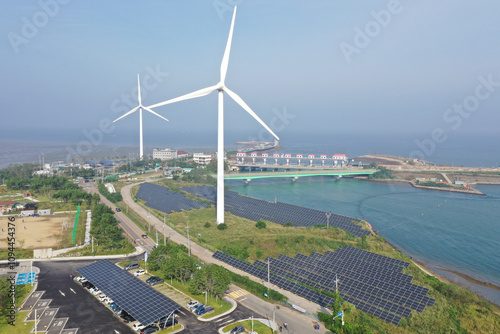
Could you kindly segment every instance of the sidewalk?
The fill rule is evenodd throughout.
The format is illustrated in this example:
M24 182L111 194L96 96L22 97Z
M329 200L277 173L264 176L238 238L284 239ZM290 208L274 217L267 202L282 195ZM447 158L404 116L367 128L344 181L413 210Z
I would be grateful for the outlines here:
M16 262L22 262L35 261L33 262L42 261L60 261L83 260L89 260L112 259L117 259L131 257L139 255L145 252L142 247L137 246L135 253L116 255L109 255L91 256L69 257L55 257L43 259L16 259ZM0 260L0 264L8 263L8 260Z

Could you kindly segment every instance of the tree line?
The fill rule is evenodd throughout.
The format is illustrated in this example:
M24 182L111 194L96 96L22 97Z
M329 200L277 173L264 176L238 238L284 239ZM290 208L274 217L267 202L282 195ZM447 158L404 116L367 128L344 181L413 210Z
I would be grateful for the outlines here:
M92 221L90 233L97 245L103 248L114 249L125 248L127 241L122 233L122 229L118 226L118 222L114 216L113 210L102 204L97 204L92 211Z

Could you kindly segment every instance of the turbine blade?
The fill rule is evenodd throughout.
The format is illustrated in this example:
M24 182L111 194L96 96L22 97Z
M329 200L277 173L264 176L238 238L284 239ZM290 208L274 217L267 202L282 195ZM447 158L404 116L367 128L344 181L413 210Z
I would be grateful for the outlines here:
M136 107L130 111L118 118L113 121L113 123L131 114L136 111L139 107L138 105L137 107Z
M143 107L144 109L157 116L165 120L165 121L169 121L169 120L160 115L149 108L147 107Z
M140 82L139 74L137 75L138 81L138 99L139 105L142 105L141 101L141 97Z
M280 139L252 110L238 95L226 87L225 86L224 91L228 93L228 95L244 109L255 119L270 133L278 140Z
M204 96L218 89L219 86L215 85L216 86L212 86L198 90L194 92L186 94L176 98L172 99L156 104L147 107L150 108L154 108L165 105L185 100Z
M235 5L231 24L229 35L227 42L225 51L223 57L220 70L220 80L223 84L224 83L227 72L229 60L231 45L232 41L233 31L236 13L237 7Z

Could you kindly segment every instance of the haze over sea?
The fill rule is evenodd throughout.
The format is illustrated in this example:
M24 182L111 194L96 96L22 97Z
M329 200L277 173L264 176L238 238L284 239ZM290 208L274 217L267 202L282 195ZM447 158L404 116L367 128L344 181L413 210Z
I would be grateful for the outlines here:
M246 195L271 201L276 197L279 201L365 219L392 244L410 256L425 263L440 274L445 275L439 268L464 274L481 281L500 286L500 223L500 186L476 186L487 195L483 196L416 189L404 183L392 184L380 184L348 179L335 180L330 177L300 178L295 184L286 179L268 179L254 180L246 187L241 180L226 182L232 189ZM280 142L286 153L321 154L345 153L350 157L373 153L404 156L409 156L412 151L419 149L414 140L426 136L367 136L354 134L339 136L333 135L286 138ZM499 167L500 158L499 137L461 136L437 145L427 160L440 164L486 167ZM46 162L65 158L69 144L5 140L0 140L0 167L4 167L11 163L38 162L39 154L44 153ZM129 141L115 142L106 139L91 156L95 159L106 156L127 156L129 151L138 151L134 137ZM181 148L198 147L214 148L215 144L215 133L213 144L191 137L188 142L181 137L166 143L153 136L144 142L161 147L169 146ZM473 289L500 305L500 292L474 285ZM239 140L248 140L229 135L226 141L228 146Z

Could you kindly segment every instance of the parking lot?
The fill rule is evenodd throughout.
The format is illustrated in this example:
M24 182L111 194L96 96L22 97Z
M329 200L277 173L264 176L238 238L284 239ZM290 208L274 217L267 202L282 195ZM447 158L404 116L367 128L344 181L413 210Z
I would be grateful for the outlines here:
M138 333L133 330L111 311L109 307L100 301L78 282L70 279L69 275L78 276L77 269L92 263L96 261L69 261L67 262L41 262L33 263L40 269L38 289L25 303L24 307L36 308L42 312L41 317L45 319L37 326L38 330L43 331L49 318L53 315L53 321L49 328L48 334L57 333L60 328L65 328L60 334L72 334L76 328L79 333L100 333L104 334L131 333ZM219 328L240 320L259 315L245 307L240 305L230 314L209 322L198 320L196 315L186 309L187 304L191 299L183 294L171 289L167 289L165 285L159 284L154 287L160 292L169 290L168 297L179 303L182 307L177 313L179 322L185 327L182 333L217 333ZM140 279L145 280L148 276L142 275ZM43 308L50 308L44 315Z

